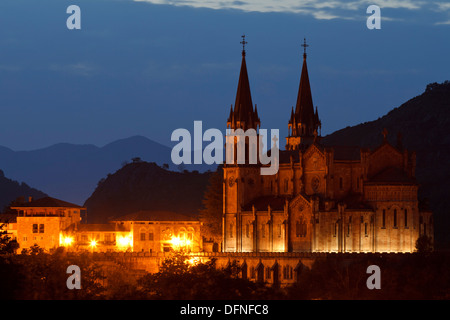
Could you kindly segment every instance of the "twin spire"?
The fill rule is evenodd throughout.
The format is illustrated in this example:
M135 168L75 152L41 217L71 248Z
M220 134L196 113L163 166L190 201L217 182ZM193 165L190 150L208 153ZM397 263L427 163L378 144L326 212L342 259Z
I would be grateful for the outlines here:
M306 39L301 47L304 47L302 72L301 73L299 88L295 110L292 107L291 116L288 124L289 132L289 136L287 139L287 149L297 149L302 145L308 144L312 143L318 134L318 129L322 126L318 115L317 106L314 112L310 85L306 61L306 49L309 45L306 44ZM230 114L227 123L227 127L234 129L242 128L244 131L250 128L257 130L260 125L260 121L257 110L257 106L253 107L245 57L245 46L247 43L243 34L241 44L243 45L242 56L242 60L234 109L231 105Z
M250 128L257 129L260 125L260 121L257 110L257 105L253 110L253 106L245 58L246 53L245 50L245 46L247 43L245 40L245 36L243 34L241 44L243 45L242 56L242 60L237 91L234 109L231 105L230 115L227 122L227 127L234 129L242 128L244 131Z

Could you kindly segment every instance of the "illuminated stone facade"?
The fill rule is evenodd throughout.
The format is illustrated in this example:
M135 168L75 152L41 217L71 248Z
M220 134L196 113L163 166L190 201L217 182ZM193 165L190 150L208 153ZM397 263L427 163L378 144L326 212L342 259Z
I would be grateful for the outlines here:
M387 130L380 137L380 145L372 150L356 147L327 146L322 143L320 135L321 124L316 107L314 112L306 62L306 54L304 54L303 64L296 108L292 110L288 126L289 135L286 139L286 149L279 152L279 172L274 175L260 175L261 164L250 165L224 164L223 204L223 242L222 247L224 252L413 252L419 236L425 234L433 239L433 220L431 212L419 210L418 193L418 184L415 178L416 155L402 147L400 138L396 147L387 141ZM244 50L235 107L231 109L227 125L231 129L258 129L260 123L257 110L253 108L248 80Z
M133 241L133 252L168 252L173 249L177 250L182 249L194 252L202 251L201 223L197 219L171 212L161 211L140 211L135 213L129 214L110 221L118 227L123 227L130 231Z
M34 245L37 245L46 250L54 249L60 246L60 237L62 232L70 226L81 221L81 213L85 208L63 201L49 197L34 200L30 199L30 201L11 208L17 210L16 226L17 230L17 241L21 249L26 249Z

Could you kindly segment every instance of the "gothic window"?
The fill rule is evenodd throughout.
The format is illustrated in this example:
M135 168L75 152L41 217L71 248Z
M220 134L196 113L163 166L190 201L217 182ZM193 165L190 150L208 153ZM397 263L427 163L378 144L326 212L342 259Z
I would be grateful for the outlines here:
M265 238L266 234L266 228L264 223L262 223L261 226L261 232L262 238Z
M307 227L304 219L302 218L296 222L296 236L299 237L306 237L307 231Z
M347 226L347 237L351 236L350 235L350 223L348 223Z
M230 223L229 230L229 237L232 238L233 238L233 230L234 224L232 223Z
M367 238L368 234L368 224L366 223L364 225L365 235Z
M282 225L280 224L277 225L278 233L278 237L281 237L282 233Z
M314 193L317 193L319 190L320 181L318 177L314 177L311 181L311 187Z
M406 208L404 211L404 225L406 229L408 226L408 213Z
M393 220L394 228L397 228L397 209L394 209Z
M250 234L249 230L250 228L249 223L247 223L245 228L247 229L245 229L246 237L249 238L249 232Z

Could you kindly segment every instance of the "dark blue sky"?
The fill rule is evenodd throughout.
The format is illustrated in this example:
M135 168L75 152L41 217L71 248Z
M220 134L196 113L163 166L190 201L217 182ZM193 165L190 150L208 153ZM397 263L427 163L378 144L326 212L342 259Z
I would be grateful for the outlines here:
M63 1L1 0L0 8L0 145L16 150L31 150L62 142L102 145L123 138L138 134L170 146L171 132L177 128L192 129L194 120L202 120L204 129L213 127L224 130L230 107L234 102L241 59L241 34L247 34L247 62L253 101L257 105L263 128L279 128L282 136L286 135L291 106L295 104L300 74L302 49L300 45L305 37L310 45L308 49L308 66L314 105L318 106L324 135L344 127L376 119L407 100L422 93L428 83L450 79L450 4L443 2L430 3L412 0L376 1L296 1L292 0L238 1L183 1L81 0ZM366 26L366 8L371 4L381 5L382 30L368 30ZM66 25L66 8L73 3L81 7L82 30L67 30ZM191 6L178 6L187 3Z

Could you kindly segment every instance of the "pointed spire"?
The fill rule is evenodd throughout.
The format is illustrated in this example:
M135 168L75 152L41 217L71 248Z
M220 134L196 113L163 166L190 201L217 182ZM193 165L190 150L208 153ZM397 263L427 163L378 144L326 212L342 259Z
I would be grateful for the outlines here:
M253 128L256 129L260 122L257 115L257 111L253 112L253 106L248 75L245 56L245 44L248 44L245 40L245 35L242 35L243 41L240 43L243 45L241 66L237 90L235 103L234 108L233 115L230 115L229 123L232 128L236 128L237 124L236 122L240 122L243 129Z
M295 114L298 121L307 125L312 125L311 120L313 120L314 110L311 91L306 60L306 54L304 54L302 70L301 74L298 94L297 99Z
M286 147L292 149L296 149L320 140L318 137L319 128L321 125L317 108L314 110L307 66L306 57L307 59L306 48L310 46L306 44L306 39L304 39L304 43L301 45L304 49L303 56L303 62L295 110L291 110L291 117L287 127L292 131L292 136L287 137L287 143Z

